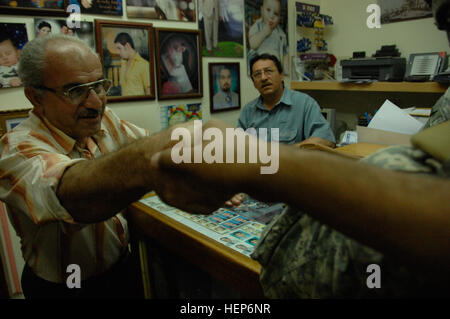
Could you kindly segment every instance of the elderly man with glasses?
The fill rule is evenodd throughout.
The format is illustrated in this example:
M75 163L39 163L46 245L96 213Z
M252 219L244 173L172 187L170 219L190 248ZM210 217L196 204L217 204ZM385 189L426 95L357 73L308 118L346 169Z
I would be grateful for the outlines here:
M26 298L89 297L139 297L138 278L129 257L129 232L123 209L153 188L153 180L149 173L150 159L153 154L167 146L171 134L170 130L150 136L148 131L118 118L106 105L106 97L110 82L104 78L102 66L98 57L90 48L77 38L58 35L50 35L28 42L21 54L19 65L19 74L24 84L25 95L34 106L27 119L14 129L3 136L0 143L0 199L7 204L10 219L17 233L21 238L22 251L26 264L22 277L22 287ZM79 286L75 277L70 277L76 270L81 281ZM69 289L67 282L76 283L75 288Z
M251 59L250 64L251 76L255 87L261 95L256 99L247 104L240 115L238 126L246 130L249 128L255 128L258 133L260 128L268 128L267 139L272 140L277 139L271 136L271 128L279 128L279 143L301 145L305 143L318 143L331 147L335 147L335 138L329 124L325 119L320 112L320 107L314 99L303 93L287 89L284 85L284 77L281 64L275 56L267 54L263 54Z

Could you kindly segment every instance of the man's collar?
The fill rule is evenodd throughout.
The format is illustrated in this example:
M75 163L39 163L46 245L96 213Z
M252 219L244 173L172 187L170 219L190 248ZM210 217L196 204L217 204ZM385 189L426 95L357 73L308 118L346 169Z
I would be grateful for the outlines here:
M278 105L282 104L286 106L291 106L292 104L291 94L289 94L288 90L283 84L283 93L279 101L276 103L272 109L276 108ZM257 107L263 110L268 111L269 111L264 105L262 96L260 95L256 104Z

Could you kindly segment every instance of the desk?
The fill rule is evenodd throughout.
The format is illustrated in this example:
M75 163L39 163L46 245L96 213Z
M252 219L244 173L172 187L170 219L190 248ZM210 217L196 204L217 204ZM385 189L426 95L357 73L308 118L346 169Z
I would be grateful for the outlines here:
M131 228L141 234L157 241L172 251L186 259L215 278L223 282L240 293L242 297L255 298L259 298L263 297L263 292L259 282L259 278L261 266L258 262L222 244L155 210L140 202L135 202L128 209L130 224ZM339 150L360 157L367 155L385 146L366 143L359 143L339 148Z
M350 144L342 147L336 148L336 150L362 158L372 154L373 153L381 149L388 147L388 145L383 145L368 143L356 143L354 144Z

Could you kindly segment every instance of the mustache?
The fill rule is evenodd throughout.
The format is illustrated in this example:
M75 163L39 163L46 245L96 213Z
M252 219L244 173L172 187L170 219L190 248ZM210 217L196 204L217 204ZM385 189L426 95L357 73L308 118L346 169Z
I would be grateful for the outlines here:
M86 109L86 110L79 113L79 117L96 117L103 114L103 110L90 109Z

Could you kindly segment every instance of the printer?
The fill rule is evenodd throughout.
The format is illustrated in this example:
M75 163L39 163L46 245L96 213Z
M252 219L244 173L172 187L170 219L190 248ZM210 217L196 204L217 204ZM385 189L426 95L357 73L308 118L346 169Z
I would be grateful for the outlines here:
M345 60L341 60L342 72L342 78L352 80L362 80L364 79L382 81L403 81L406 67L406 58L393 57L395 58L360 58Z
M381 50L377 50L376 54L369 58L365 58L365 52L354 52L352 59L341 60L342 74L343 80L365 80L388 81L403 81L406 68L406 59L400 57L400 54L395 46L382 46Z

